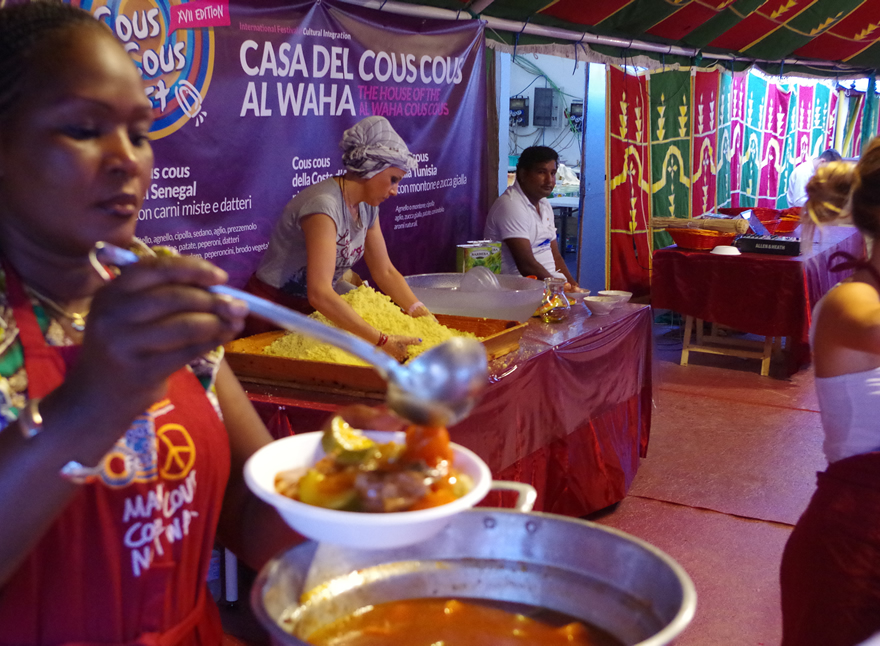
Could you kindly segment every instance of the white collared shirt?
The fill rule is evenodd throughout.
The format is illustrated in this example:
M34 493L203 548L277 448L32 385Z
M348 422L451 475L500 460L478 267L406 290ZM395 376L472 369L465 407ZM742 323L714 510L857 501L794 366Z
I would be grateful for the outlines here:
M484 231L484 238L503 242L511 238L519 238L529 240L534 258L553 275L564 279L564 275L557 271L550 243L555 240L557 234L552 206L545 197L540 200L536 209L523 192L516 180L493 204L490 209ZM519 275L519 271L507 244L502 246L502 273Z

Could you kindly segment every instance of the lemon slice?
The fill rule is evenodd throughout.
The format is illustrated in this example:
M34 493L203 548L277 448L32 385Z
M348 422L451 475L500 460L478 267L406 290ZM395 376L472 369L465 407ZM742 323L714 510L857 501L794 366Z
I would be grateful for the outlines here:
M335 416L331 421L329 428L325 430L322 439L322 447L326 454L334 456L340 463L351 464L358 463L363 461L375 452L376 446L375 442L350 425L340 416Z

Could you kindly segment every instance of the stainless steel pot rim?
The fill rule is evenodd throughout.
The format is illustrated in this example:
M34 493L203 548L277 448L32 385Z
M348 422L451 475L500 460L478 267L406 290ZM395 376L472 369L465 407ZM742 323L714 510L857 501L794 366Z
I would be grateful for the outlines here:
M474 508L460 513L482 515L486 517L484 521L500 515L515 515L537 520L544 519L555 522L564 522L583 526L618 537L646 551L667 566L681 585L681 603L676 614L663 628L653 635L629 646L663 646L671 643L673 639L682 633L692 620L696 611L697 594L693 581L681 565L666 553L650 543L623 531L586 520L543 512L526 512L497 508ZM279 559L288 552L285 550L266 564L255 579L251 592L251 603L255 614L275 639L288 641L292 636L275 623L263 606L262 594L273 569L279 565ZM290 549L300 549L301 545Z

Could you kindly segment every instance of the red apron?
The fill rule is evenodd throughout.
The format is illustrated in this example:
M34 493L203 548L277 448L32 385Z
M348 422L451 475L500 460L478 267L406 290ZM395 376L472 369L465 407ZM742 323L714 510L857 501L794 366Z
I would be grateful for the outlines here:
M226 430L195 375L184 368L170 377L167 397L138 418L103 459L95 476L81 488L0 593L0 644L90 646L215 646L223 641L219 614L205 583L215 533L229 471L230 457ZM23 346L29 397L43 397L59 385L80 347L48 347L31 306L17 277L7 269L7 288ZM60 477L54 473L46 473L46 478Z

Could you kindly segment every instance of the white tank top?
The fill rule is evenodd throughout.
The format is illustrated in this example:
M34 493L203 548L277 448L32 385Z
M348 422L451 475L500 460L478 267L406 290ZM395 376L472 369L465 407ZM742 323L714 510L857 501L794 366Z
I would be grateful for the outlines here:
M880 367L870 370L824 378L816 377L815 382L825 437L823 445L824 452L829 463L848 457L868 452L880 450ZM825 299L824 295L813 310L813 321L817 320ZM810 346L814 345L815 324L810 329Z
M829 463L858 454L880 450L880 367L868 371L815 379L816 388L825 435L823 447L827 459Z

